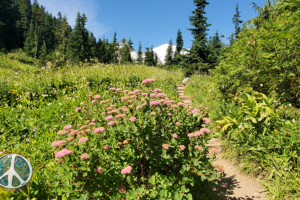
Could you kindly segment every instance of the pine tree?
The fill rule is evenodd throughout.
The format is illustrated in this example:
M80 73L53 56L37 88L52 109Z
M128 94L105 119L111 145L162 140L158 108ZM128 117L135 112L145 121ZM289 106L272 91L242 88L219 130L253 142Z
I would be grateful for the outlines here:
M222 43L219 36L218 32L216 31L215 35L211 38L211 36L208 43L208 53L209 51L208 58L208 62L210 67L208 68L212 69L216 67L219 64L220 58L222 54Z
M47 50L46 42L44 40L43 42L43 46L42 44L41 49L39 53L39 64L41 65L45 65L46 63L46 58L48 53Z
M240 12L242 11L238 11L238 5L237 3L236 10L236 14L233 16L232 21L234 25L235 23L235 31L234 36L235 34L235 41L238 37L238 35L241 31L241 27L239 25L244 21L240 20L241 15L240 17Z
M234 33L232 32L231 36L228 38L230 41L230 46L232 46L233 45L235 41L234 37Z
M31 12L32 14L31 5L31 0L17 0L20 16L20 22L22 33L22 41L24 42L25 39L29 30L31 21Z
M111 53L110 58L111 56L110 62L115 63L117 63L117 59L118 55L119 47L116 36L116 31L115 31L113 39L113 42L111 43L110 50L110 55Z
M172 65L173 58L173 54L172 45L173 47L172 38L169 42L168 48L167 49L167 53L165 59L165 65Z
M155 57L153 49L153 45L151 45L150 56L150 62L151 64L149 65L156 66L157 63L155 61Z
M207 66L204 64L207 63L207 54L208 56L206 44L207 42L206 35L206 31L208 31L207 27L211 25L207 23L207 19L208 18L203 15L207 13L204 11L205 7L205 6L209 4L206 0L194 0L194 3L197 8L191 13L194 15L189 17L191 24L195 28L189 28L186 30L190 30L194 38L190 52L190 55L191 63L199 63L194 65L193 70L189 70L190 72L188 73L194 73L191 71L202 69L200 70L207 71Z
M96 56L96 48L97 46L96 39L93 34L92 31L89 35L88 40L88 49L87 47L88 55L88 60L92 59L90 58L95 58Z
M120 50L121 59L121 63L123 64L126 63L131 63L132 61L130 53L130 46L129 41L128 43L124 37L122 40L122 41L124 45L123 46Z
M141 42L139 42L138 55L137 62L138 64L142 64L143 62L142 53L142 49Z
M183 43L182 34L180 30L181 29L178 29L176 43L176 53L180 53L180 52L183 47Z
M33 20L31 20L31 22L29 30L27 34L27 35L24 45L24 49L27 56L33 56L32 50L34 45L33 46L34 32L35 27L33 23Z
M53 19L51 15L47 14L45 18L44 24L42 32L42 39L45 41L47 48L48 51L53 51L55 48L55 37L54 32Z

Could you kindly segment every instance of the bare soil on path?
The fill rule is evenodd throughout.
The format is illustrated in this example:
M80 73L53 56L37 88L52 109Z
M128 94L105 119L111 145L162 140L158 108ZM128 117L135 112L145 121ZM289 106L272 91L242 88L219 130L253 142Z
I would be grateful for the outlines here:
M215 195L216 199L225 200L265 200L269 198L263 191L262 185L259 180L257 180L244 174L240 171L234 165L230 160L226 160L221 158L221 154L220 152L215 159L214 164L218 164L224 166L224 175L221 179L217 187L212 188L212 194ZM209 144L206 146L211 147L217 148L221 152L222 150L222 145L221 141L216 140L218 139L213 138L212 140L215 144ZM180 96L184 96L184 91L185 87L182 85L177 85L177 91ZM191 102L190 98L188 97L182 101L186 104L190 104Z

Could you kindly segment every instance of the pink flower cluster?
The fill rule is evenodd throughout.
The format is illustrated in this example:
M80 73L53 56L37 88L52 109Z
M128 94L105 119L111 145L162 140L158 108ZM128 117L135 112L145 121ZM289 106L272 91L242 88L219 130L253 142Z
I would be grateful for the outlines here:
M179 145L179 147L182 151L186 148L185 147L184 145Z
M130 166L128 166L126 167L121 170L121 174L130 174L132 169L132 167Z
M104 119L106 120L110 120L114 118L113 116L108 116Z
M205 124L209 124L210 122L210 120L203 118L203 123Z
M152 101L151 100L150 105L158 105L160 103L157 101Z
M155 96L158 98L165 98L167 96L165 94L161 93L160 93Z
M101 128L96 128L94 131L94 133L102 132L105 131L104 127L99 127Z
M137 119L135 117L131 117L128 119L132 122L133 122Z
M72 153L74 151L68 150L65 148L64 149L56 153L55 156L56 158L61 157L65 157L67 155Z
M107 125L110 125L108 126L116 124L118 122L114 121L110 121Z
M72 125L67 125L62 129L67 130L72 128Z
M87 153L85 153L81 155L80 158L83 159L87 159L89 157Z
M83 137L79 139L78 143L88 142L87 141L89 140L87 139L89 138Z
M52 143L53 148L55 146L59 146L67 142L64 140L59 140L61 141L56 141Z
M199 111L198 109L194 109L190 112L193 114Z
M163 144L162 147L166 150L170 149L169 148L169 145L167 144Z
M155 81L155 79L146 79L141 82L144 84L148 84Z

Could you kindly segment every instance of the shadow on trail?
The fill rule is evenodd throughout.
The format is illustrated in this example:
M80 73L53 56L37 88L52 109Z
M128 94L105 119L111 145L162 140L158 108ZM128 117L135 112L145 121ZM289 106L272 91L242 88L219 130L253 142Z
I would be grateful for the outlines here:
M236 179L235 176L231 176L229 177L223 177L218 184L218 185L212 188L212 193L215 197L216 199L223 200L253 200L253 198L247 196L245 197L231 197L231 195L235 195L233 191L235 187L236 188L240 188L239 183Z

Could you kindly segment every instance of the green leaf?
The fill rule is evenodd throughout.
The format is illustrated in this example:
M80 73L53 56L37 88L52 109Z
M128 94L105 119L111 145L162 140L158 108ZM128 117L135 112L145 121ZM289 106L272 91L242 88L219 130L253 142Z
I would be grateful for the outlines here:
M83 175L83 177L86 177L87 176L87 172L84 172Z
M133 184L132 183L130 175L129 177L128 175L126 179L129 185Z
M192 193L191 195L190 193L186 195L186 196L188 200L193 200Z
M155 198L157 196L158 192L155 190L153 190L150 194L151 199L152 198Z
M150 177L148 181L151 185L155 185L155 175L154 174L151 178Z

